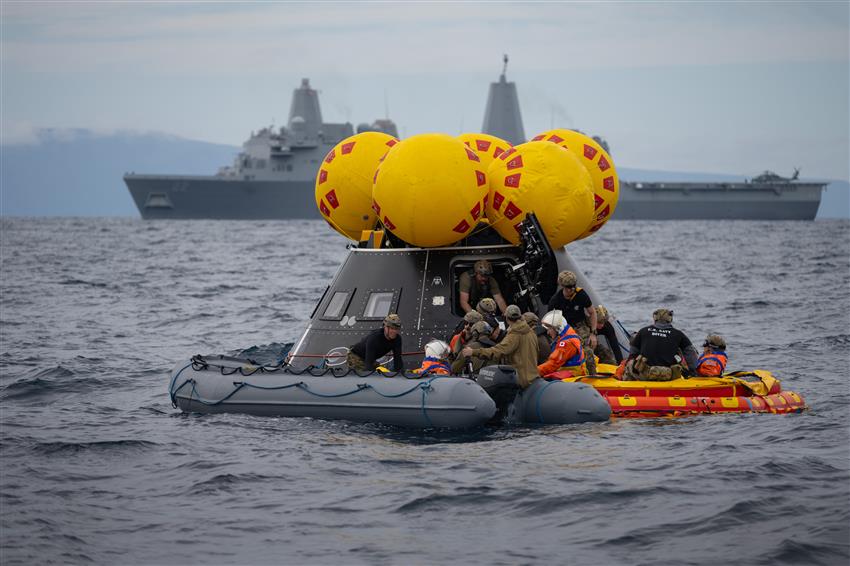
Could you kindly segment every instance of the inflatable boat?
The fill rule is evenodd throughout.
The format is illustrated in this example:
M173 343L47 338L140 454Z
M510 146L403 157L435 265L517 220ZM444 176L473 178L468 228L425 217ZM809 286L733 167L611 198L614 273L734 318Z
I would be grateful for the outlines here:
M590 384L538 379L522 392L517 389L514 369L509 366L484 367L474 379L450 376L421 377L410 375L373 373L362 375L355 372L313 368L298 372L285 365L258 365L248 360L221 356L211 357L196 356L186 363L178 364L172 372L169 388L172 403L184 412L205 413L237 412L263 416L306 417L381 423L405 427L459 429L474 427L493 422L544 424L567 424L607 421L611 413L610 406Z
M614 376L615 366L600 364L598 368L599 376L563 377L564 382L585 383L593 386L610 405L613 417L651 417L725 413L798 413L808 408L801 396L795 392L782 390L780 382L769 371L761 370L731 372L720 377L704 377L682 378L664 382L654 381L623 381Z

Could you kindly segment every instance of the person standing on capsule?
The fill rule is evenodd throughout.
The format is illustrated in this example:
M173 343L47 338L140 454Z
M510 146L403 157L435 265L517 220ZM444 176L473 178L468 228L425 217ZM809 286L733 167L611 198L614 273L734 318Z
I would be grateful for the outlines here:
M589 375L596 375L596 366L594 356L594 350L597 345L597 313L589 296L586 291L577 286L577 277L572 271L561 271L558 276L558 284L560 288L548 301L548 311L560 310L568 323L581 338L586 361L586 368Z
M374 371L377 366L377 360L392 351L393 355L393 371L400 372L404 367L402 352L402 344L401 331L402 325L400 317L393 313L386 316L381 327L371 332L356 344L350 347L347 357L347 361L349 369L360 371Z
M497 281L492 275L493 271L489 261L483 259L475 262L473 270L462 273L459 279L459 291L461 307L465 313L473 310L473 305L477 305L482 298L492 298L497 304L501 313L505 313L507 306L503 297Z

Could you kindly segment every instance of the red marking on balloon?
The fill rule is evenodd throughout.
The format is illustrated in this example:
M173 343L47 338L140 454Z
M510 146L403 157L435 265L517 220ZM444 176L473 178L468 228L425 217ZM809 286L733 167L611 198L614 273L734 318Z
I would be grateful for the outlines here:
M481 212L481 203L479 202L472 208L470 212L473 218L477 220L480 216Z
M609 215L610 210L610 206L606 206L604 210L599 213L596 218L597 221L601 221Z
M396 227L388 218L387 216L384 216L383 223L389 230L394 230Z
M398 143L399 140L398 140L394 138L389 140L388 140L385 145L391 147Z
M486 176L483 172L476 170L477 184L479 186L485 185L487 183Z
M590 232L594 232L598 230L603 226L604 222L602 223L600 223L594 226L589 230Z
M563 138L560 137L556 135L551 135L548 139L548 141L550 141L554 143L559 144L564 141Z
M603 188L612 192L616 189L614 189L615 184L613 176L608 176L610 177L606 177L603 181Z
M513 225L514 228L519 234L521 226L522 223L520 222L518 223Z
M501 155L506 151L499 147L497 147L494 151L494 157L496 158L500 158Z
M610 165L605 156L601 156L598 162L599 169L602 171L606 171L609 167L610 169Z
M507 187L518 188L520 183L521 173L514 173L516 174L509 175L505 177L504 184Z
M332 190L326 194L325 197L328 201L331 206L335 209L339 207L339 202L335 193L335 190Z
M476 153L469 148L465 148L468 158L473 161L480 162L480 159Z
M492 143L493 142L491 142L487 140L483 140L477 139L479 140L475 140L477 149L480 151L488 151Z
M499 155L499 159L504 160L516 151L515 150L514 148L509 148L509 149Z
M591 146L587 144L584 144L584 155L587 159L591 159L592 160L595 156L597 152L597 150Z
M595 204L595 209L597 209L605 202L603 198L598 195L594 194Z
M522 156L518 155L507 163L507 170L511 170L523 167L523 163Z
M335 157L335 151L333 148L327 155L324 161L329 164L332 162Z
M319 207L322 213L326 216L330 216L330 212L329 208L325 205L324 201L320 200Z
M327 181L328 174L327 171L322 169L319 173L319 184L321 184Z
M504 213L506 218L510 220L521 214L522 214L522 210L516 206L513 202L510 202L506 208Z
M469 229L470 225L469 224L466 220L462 220L457 226L453 228L453 231L460 233L464 233L465 232Z
M544 139L545 135L543 134L541 134L536 136L530 141L538 141Z
M381 208L377 202L373 200L371 209L378 215L382 214L381 213Z
M495 210L499 210L504 200L504 196L498 192L495 192L494 195L493 202L493 206Z
M379 170L380 169L376 169L376 170L373 176L373 184L377 183L376 182L377 177Z
M488 201L489 194L484 196L483 203L484 208L486 209L486 208Z
M343 144L341 148L341 152L343 155L348 154L352 152L356 142L348 142L350 143Z

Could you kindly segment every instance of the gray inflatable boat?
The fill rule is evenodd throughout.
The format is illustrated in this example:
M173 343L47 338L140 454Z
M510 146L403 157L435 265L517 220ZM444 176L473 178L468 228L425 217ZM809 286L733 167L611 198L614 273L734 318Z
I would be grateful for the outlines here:
M463 377L447 376L416 377L400 375L389 377L379 374L335 373L331 371L296 373L286 366L262 366L238 358L194 356L191 361L177 365L171 373L169 388L172 403L184 412L203 413L237 412L263 416L307 417L381 423L406 427L460 429L479 426L495 420L515 423L565 424L607 420L611 414L609 404L591 387L582 383L535 381L526 391L518 392L513 368L509 366L493 366L482 369L479 381Z

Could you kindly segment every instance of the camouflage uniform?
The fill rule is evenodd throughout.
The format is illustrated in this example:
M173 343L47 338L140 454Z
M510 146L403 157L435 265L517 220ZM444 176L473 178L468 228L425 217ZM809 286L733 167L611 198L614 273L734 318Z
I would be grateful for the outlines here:
M683 367L679 364L675 364L671 367L661 366L648 366L645 356L637 356L626 363L623 379L626 380L651 381L669 381L681 378Z
M572 327L581 338L586 360L586 366L588 375L596 375L596 363L594 357L594 351L590 344L590 338L591 332L587 322L583 321L577 325Z
M347 355L347 363L349 370L354 370L363 372L368 371L372 371L372 368L368 368L366 365L365 360L359 356L350 351L349 351Z

